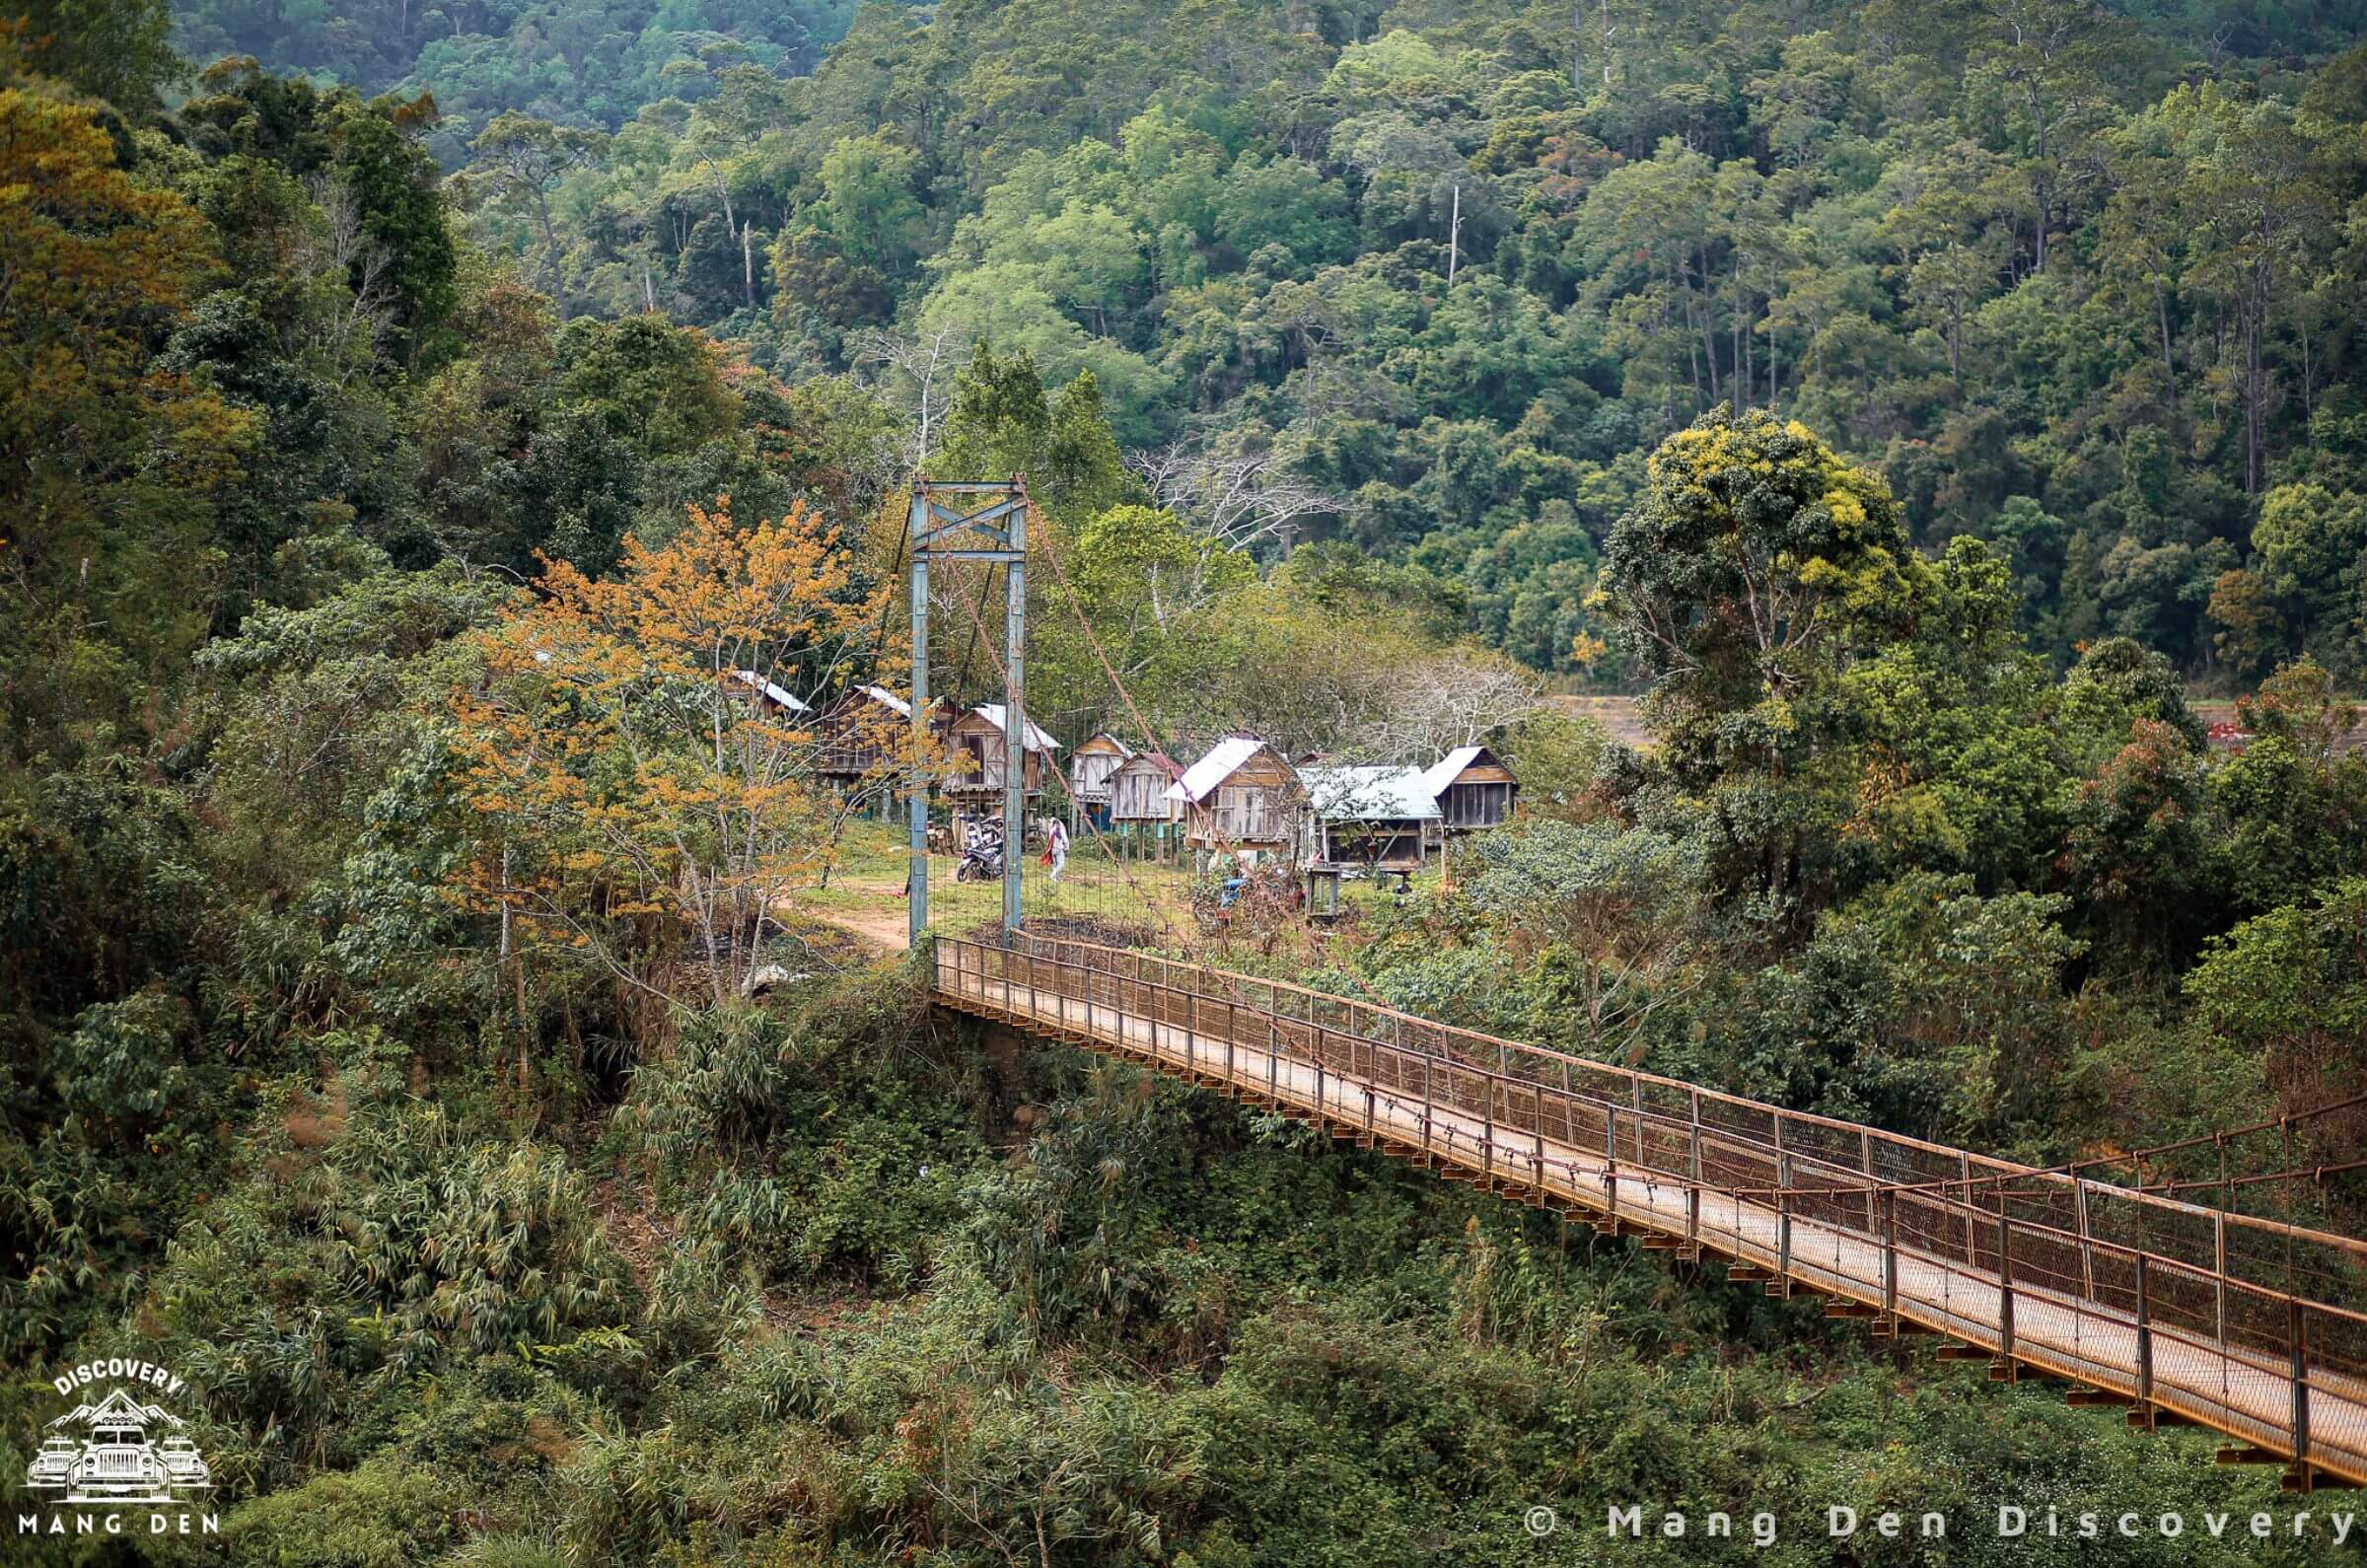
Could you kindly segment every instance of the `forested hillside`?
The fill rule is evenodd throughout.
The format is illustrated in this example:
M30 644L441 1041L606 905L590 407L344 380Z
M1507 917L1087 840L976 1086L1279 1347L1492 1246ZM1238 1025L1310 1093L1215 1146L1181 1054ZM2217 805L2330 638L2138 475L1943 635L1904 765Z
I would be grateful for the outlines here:
M1909 1348L1127 1066L928 1016L912 968L846 934L850 906L897 926L892 836L818 772L810 724L751 697L750 669L819 708L908 675L903 487L911 474L1031 477L1029 707L1067 747L1103 725L1179 751L1239 729L1287 748L1404 764L1485 735L1523 782L1523 818L1324 932L1293 913L1222 927L1222 962L1821 1112L2052 1165L2193 1138L2142 1172L2303 1226L2367 1219L2359 1116L2314 1116L2219 1155L2210 1135L2367 1094L2367 759L2348 753L2367 533L2367 406L2358 384L2367 57L2344 6L1605 2L1553 7L1175 4L166 10L158 0L0 0L0 1482L14 1487L60 1412L56 1371L108 1355L173 1367L223 1535L146 1556L260 1564L1332 1564L1601 1561L1607 1505L1777 1512L1780 1540L1623 1540L1621 1562L2347 1562L2327 1532L2203 1535L2198 1511L2276 1507L2276 1474ZM990 578L940 574L936 690L996 698ZM2186 1537L1995 1540L1996 1505L2194 1518ZM1545 672L1640 689L1653 746L1632 750L1539 699ZM1831 1506L1950 1512L1946 1541L1828 1538ZM2208 746L2191 677L2244 682L2242 750ZM10 1539L11 1561L122 1562L128 1542Z
M318 25L287 8L267 29L191 7L180 39L432 98L442 119L422 131L491 251L518 254L567 311L611 319L651 310L715 329L793 382L840 372L874 383L916 342L1026 346L1055 384L1091 368L1129 448L1182 448L1168 465L1250 461L1305 494L1272 541L1334 534L1437 575L1470 627L1540 670L1631 673L1592 661L1587 597L1604 540L1659 438L1722 401L1793 414L1887 474L1926 546L1963 533L1997 541L2024 587L2026 627L2059 665L2097 635L2131 635L2208 679L2244 682L2305 646L2348 679L2361 668L2359 558L2367 542L2358 198L2367 185L2359 18L2340 5L2113 8L2058 0L1534 5L956 4L869 8L826 57L796 42L834 36L845 16L642 16L567 5L521 16L363 9Z

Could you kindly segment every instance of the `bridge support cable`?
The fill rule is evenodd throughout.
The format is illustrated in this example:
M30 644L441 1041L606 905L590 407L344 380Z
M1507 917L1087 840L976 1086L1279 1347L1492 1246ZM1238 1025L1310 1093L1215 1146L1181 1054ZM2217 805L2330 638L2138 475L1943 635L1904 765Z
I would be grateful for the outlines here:
M940 941L935 999L1206 1084L1508 1196L1663 1241L1661 1248L1731 1258L1730 1276L1827 1296L1829 1314L1870 1319L1877 1332L1932 1331L1964 1343L2009 1381L2028 1371L2073 1383L2072 1401L2127 1407L2133 1425L2207 1425L2237 1441L2225 1454L2282 1458L2290 1484L2367 1483L2367 1243L2024 1166L1409 1018L1369 1004L1094 944L1026 936L1009 947ZM2304 1293L2281 1287L2280 1251L2306 1258L2307 1277L2344 1283ZM1980 1191L1965 1181L1968 1165L1980 1176L2013 1177Z

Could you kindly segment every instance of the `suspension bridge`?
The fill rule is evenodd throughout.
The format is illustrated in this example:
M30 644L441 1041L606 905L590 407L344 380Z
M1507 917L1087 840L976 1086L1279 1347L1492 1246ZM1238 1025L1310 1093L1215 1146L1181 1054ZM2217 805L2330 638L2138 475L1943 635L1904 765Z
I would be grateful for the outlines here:
M998 941L935 936L927 959L936 1005L1142 1064L1482 1188L1697 1263L1726 1259L1726 1277L1780 1297L1821 1296L1828 1318L1863 1319L1876 1336L1936 1335L1942 1359L1985 1361L1997 1381L2060 1380L2070 1403L2120 1408L2132 1427L2205 1427L2224 1435L2220 1463L2277 1463L2295 1491L2367 1483L2367 1316L2349 1306L2367 1272L2367 1243L2059 1172L2040 1170L1433 1023L1348 998L1096 944L1019 933Z
M2043 1170L1412 1017L1363 1001L1028 928L1019 837L1003 863L1002 926L968 935L929 927L926 780L916 775L909 792L909 924L938 1007L1109 1054L1327 1129L1333 1136L1704 1267L1781 1298L1820 1297L1828 1318L1861 1319L1877 1337L1931 1336L1941 1360L1985 1362L1994 1381L2060 1383L2070 1403L2118 1410L2134 1428L2202 1428L2220 1434L2219 1463L2275 1464L2291 1490L2367 1485L2367 1242L2242 1210L2255 1182L2323 1183L2328 1172L2294 1169L2292 1119L2119 1157L2136 1181L2100 1179L2101 1163ZM928 563L982 566L981 603L998 565L1006 574L1006 642L1001 654L973 609L972 627L1002 681L1008 758L1022 755L1023 566L1031 502L1017 477L1009 485L914 486L911 520L915 744L926 745ZM2146 1185L2144 1158L2216 1143L2219 1179ZM2281 1137L2285 1169L2264 1176L2231 1175L2231 1139ZM1147 741L1156 741L1101 648L1053 553L1049 561L1107 677ZM1119 858L1108 855L1099 901L1139 911L1145 898ZM1024 820L1024 769L1008 766L1006 820Z

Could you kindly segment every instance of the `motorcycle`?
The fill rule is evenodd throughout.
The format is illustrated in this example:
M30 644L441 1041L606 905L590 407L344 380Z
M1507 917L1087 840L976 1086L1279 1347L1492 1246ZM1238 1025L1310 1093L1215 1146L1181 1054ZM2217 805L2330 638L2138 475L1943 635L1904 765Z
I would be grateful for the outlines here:
M1005 844L1001 818L997 816L969 823L966 829L964 850L955 872L956 882L978 882L999 880L1003 875Z

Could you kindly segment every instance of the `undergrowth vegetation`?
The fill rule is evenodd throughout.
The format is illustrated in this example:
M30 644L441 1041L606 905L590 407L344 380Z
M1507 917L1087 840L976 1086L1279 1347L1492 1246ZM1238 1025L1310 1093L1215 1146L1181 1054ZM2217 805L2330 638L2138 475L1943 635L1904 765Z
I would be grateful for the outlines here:
M1397 1165L1116 1062L1009 1041L917 1010L909 971L894 965L697 1018L641 1065L615 1107L565 1128L524 1128L497 1069L416 1083L398 1056L361 1036L324 1040L320 1067L256 1084L253 1117L169 1245L130 1321L93 1325L80 1348L112 1349L126 1330L207 1391L194 1436L216 1468L232 1559L285 1565L454 1563L1546 1563L1599 1539L1610 1506L1776 1513L1782 1540L1631 1542L1621 1560L1832 1562L1826 1508L1948 1510L1963 1522L1945 1561L2029 1560L1981 1537L1996 1500L2062 1509L2256 1504L2273 1477L2208 1467L2205 1440L2152 1439L1965 1373L1906 1368L1836 1324ZM1532 1537L1523 1516L1554 1507L1570 1538ZM14 1395L8 1430L24 1434L32 1404Z

